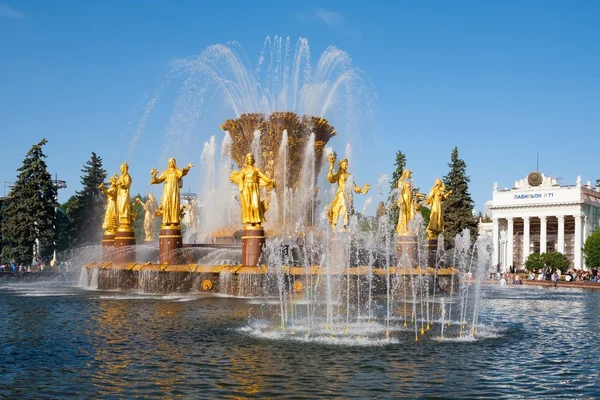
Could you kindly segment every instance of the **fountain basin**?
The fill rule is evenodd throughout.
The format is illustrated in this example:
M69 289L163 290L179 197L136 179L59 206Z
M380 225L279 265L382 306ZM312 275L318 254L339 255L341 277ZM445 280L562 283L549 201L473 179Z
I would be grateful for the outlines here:
M421 285L444 292L448 291L451 286L458 287L459 271L454 268L400 268L396 267L384 268L372 268L364 266L338 268L281 266L275 269L262 265L256 267L237 265L209 265L187 264L178 265L145 263L118 264L110 262L86 264L85 269L87 273L87 285L102 290L138 290L151 293L184 293L195 292L247 297L268 297L278 295L281 283L298 295L311 291L323 290L325 285L319 282L329 275L343 291L347 286L352 291L372 289L374 294L386 294L389 273L390 280L396 280L394 291L405 293L404 286L418 280Z

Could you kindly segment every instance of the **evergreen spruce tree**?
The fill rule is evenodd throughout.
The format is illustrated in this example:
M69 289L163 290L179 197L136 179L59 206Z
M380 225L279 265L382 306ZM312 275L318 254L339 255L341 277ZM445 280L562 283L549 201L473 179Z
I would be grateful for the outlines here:
M42 148L47 142L45 138L42 141L32 147L27 154L22 165L18 170L19 174L14 186L11 191L6 205L1 212L3 249L0 257L4 263L13 258L18 263L28 264L32 262L34 247L37 238L39 240L41 257L48 257L52 254L55 237L55 231L54 227L56 216L55 209L57 192L44 160L45 156Z
M392 175L391 188L393 189L397 187L398 181L402 175L406 166L406 156L402 151L398 150L396 153L394 165L396 167Z
M468 189L468 184L471 180L466 173L466 163L459 156L457 146L452 151L451 156L451 160L449 164L450 171L443 179L446 188L452 190L452 193L443 204L445 229L444 236L445 242L449 248L454 245L454 239L456 235L466 228L470 229L471 237L474 241L477 236L477 220L473 214L474 204Z
M392 178L390 191L397 189L398 181L402 175L406 166L406 156L402 151L398 150L395 157L395 162L394 164L396 168L392 174ZM390 212L389 213L391 231L395 230L399 215L399 208L396 201L391 204Z
M69 239L71 244L77 246L101 243L103 233L102 226L106 201L98 186L106 180L106 171L102 166L102 159L93 152L91 158L83 167L81 171L83 174L80 181L83 187L81 191L76 192L74 198L66 208L66 213L70 221Z

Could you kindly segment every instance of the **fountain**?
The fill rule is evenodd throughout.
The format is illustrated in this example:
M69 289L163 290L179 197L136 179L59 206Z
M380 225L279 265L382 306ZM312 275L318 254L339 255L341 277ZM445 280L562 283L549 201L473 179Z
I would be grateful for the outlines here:
M211 77L236 115L220 125L224 133L219 160L215 136L204 145L201 158L204 183L198 195L189 192L181 203L183 180L193 164L179 170L173 157L168 160L168 168L161 173L152 168L150 184L164 184L160 205L145 204L148 218L152 209L162 220L157 251L144 251L144 257L136 245L117 245L130 230L120 213L127 210L121 185L111 182L110 189L103 189L110 201L113 187L117 188L117 207L107 207L102 262L87 263L85 283L99 289L128 290L165 293L178 292L210 293L263 299L266 310L273 299L275 320L265 323L264 315L254 317L253 332L259 336L277 326L279 334L295 338L331 338L342 335L366 338L383 334L390 341L395 331L412 329L417 340L437 324L440 338L475 334L477 327L477 312L469 301L469 281L490 262L485 257L486 243L471 244L470 237L460 236L453 252L444 252L442 202L450 193L437 181L429 195L414 193L409 169L400 180L394 200L383 194L387 176L379 179L376 200L385 199L381 210L388 210L395 201L401 209L399 221L390 221L386 211L379 213L376 220L360 219L354 211L354 194L368 194L371 185L358 186L349 171L352 149L348 143L345 150L346 157L337 163L337 155L327 143L338 133L325 117L341 85L350 83L357 75L346 54L329 48L320 61L314 76L300 85L298 73L307 56L307 42L300 41L294 67L283 74L297 79L279 86L280 95L273 96L273 80L261 93L252 75L226 46L213 46L192 62L188 59L181 68L193 72L186 85L204 75ZM226 60L236 77L232 81L216 74L218 60ZM418 211L424 203L432 208L432 219L426 228ZM344 72L331 82L332 70L340 66ZM181 223L187 211L188 231L183 235ZM367 215L372 196L366 199L362 215ZM332 192L319 179L320 175L333 185ZM190 214L200 213L197 225L195 216L190 230ZM326 162L330 165L326 175L319 173ZM155 233L146 231L145 239L151 239ZM157 246L146 240L145 246Z

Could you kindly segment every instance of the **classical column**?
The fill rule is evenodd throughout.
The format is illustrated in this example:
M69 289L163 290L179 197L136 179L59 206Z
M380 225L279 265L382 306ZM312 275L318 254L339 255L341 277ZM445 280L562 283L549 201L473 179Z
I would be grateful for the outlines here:
M492 238L493 240L493 259L494 267L500 263L499 237L499 223L497 218L493 218L492 222L493 224Z
M565 249L565 244L564 225L565 219L563 215L559 215L558 217L557 215L558 221L558 239L557 248L558 252L563 253L564 255Z
M545 216L540 216L540 254L548 252L547 251L547 217Z
M513 257L514 245L513 241L514 239L514 219L511 217L506 220L508 220L507 243L507 256L506 265L508 271L510 267L510 266L515 264L514 263Z
M575 215L575 230L574 234L575 238L574 249L574 269L582 269L582 244L583 246L582 239L582 215Z
M524 227L523 253L523 263L526 261L530 253L530 217L523 217Z

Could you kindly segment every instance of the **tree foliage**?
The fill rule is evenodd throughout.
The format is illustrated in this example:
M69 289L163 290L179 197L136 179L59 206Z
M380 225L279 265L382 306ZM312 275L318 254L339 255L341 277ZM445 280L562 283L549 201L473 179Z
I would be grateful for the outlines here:
M548 267L552 268L553 271L559 269L563 274L567 272L571 264L570 260L563 253L559 252L552 252L550 253L543 253L544 259Z
M83 174L80 181L83 187L81 191L77 191L73 199L69 199L66 209L66 214L70 221L70 228L69 237L71 245L79 246L83 245L100 243L102 238L102 228L103 218L106 201L98 186L106 180L106 171L102 166L102 159L93 152L91 158L83 167L81 171Z
M140 243L144 241L145 237L144 222L144 218L145 212L142 205L139 204L135 199L139 197L144 204L148 200L148 196L142 196L138 193L135 197L131 197L131 212L135 217L132 226L135 232L136 242ZM158 230L155 231L158 232Z
M531 253L528 257L525 263L525 266L528 271L536 270L537 271L543 270L544 266L548 267L553 271L559 269L563 273L567 272L571 264L570 260L563 253L559 252L552 252L550 253Z
M543 254L535 253L531 253L528 257L525 262L525 267L528 271L539 270L543 268L544 266L544 259Z
M444 203L444 216L445 230L444 235L447 246L452 244L456 235L466 228L470 230L472 240L476 240L478 234L477 225L477 221L473 213L474 203L469 192L468 186L470 179L466 172L467 167L465 161L459 158L458 148L456 146L452 151L451 156L451 160L449 164L450 170L447 175L443 177L443 182L447 189L453 190L451 194Z
M42 257L48 257L54 249L56 213L55 211L57 190L44 160L46 156L43 151L43 147L47 142L45 138L37 144L33 145L26 155L22 165L18 170L18 177L1 212L2 224L2 238L3 244L1 258L4 263L13 257L17 263L27 264L32 261L34 246L38 238Z
M590 235L586 240L583 248L583 252L585 259L585 263L588 268L600 267L600 227L595 232Z
M429 223L430 219L431 210L429 207L425 206L421 206L420 211L421 214L423 218L424 226L427 227Z
M397 190L398 181L402 175L406 166L406 156L402 151L398 150L396 153L394 165L396 167L392 174L391 187L390 189L392 193L396 188ZM392 229L392 231L396 229L396 223L399 217L399 208L396 201L391 201L393 200L390 196L391 206L390 204L389 216L390 226Z
M398 181L402 175L406 166L406 156L402 151L398 150L396 153L394 165L396 167L392 175L391 187L392 189L397 187Z

